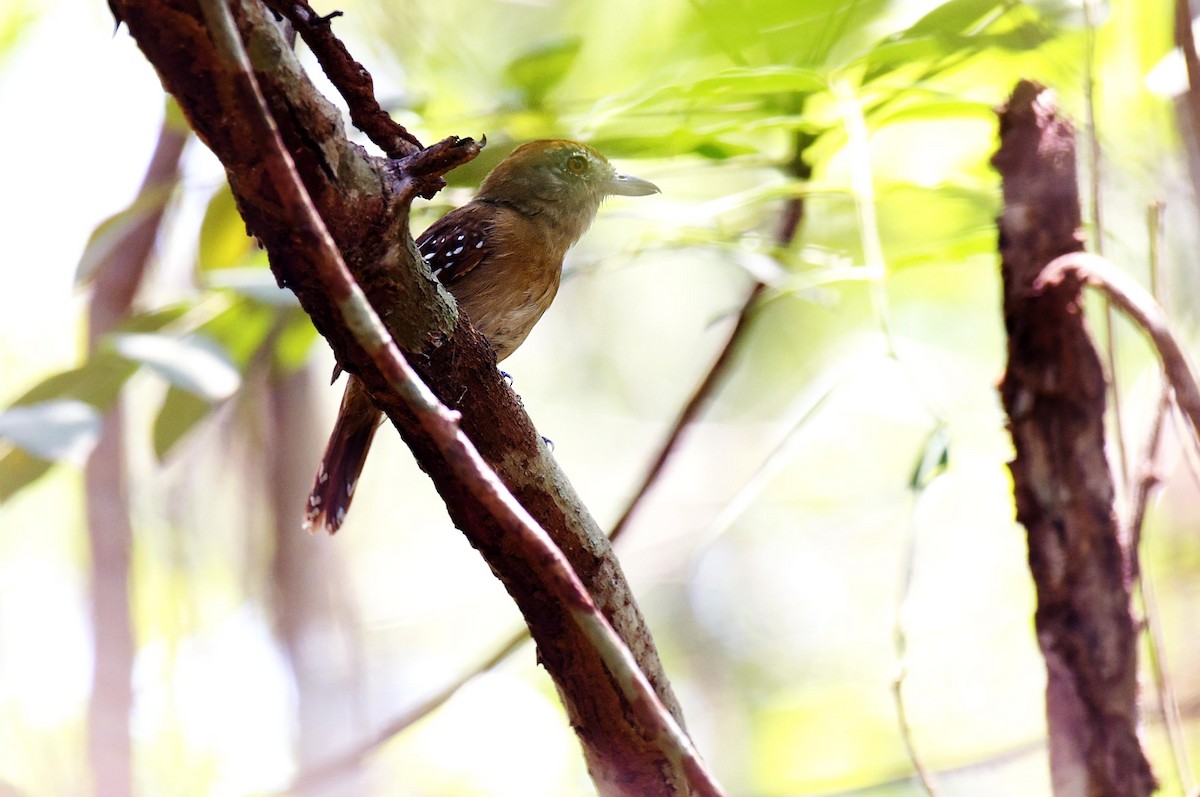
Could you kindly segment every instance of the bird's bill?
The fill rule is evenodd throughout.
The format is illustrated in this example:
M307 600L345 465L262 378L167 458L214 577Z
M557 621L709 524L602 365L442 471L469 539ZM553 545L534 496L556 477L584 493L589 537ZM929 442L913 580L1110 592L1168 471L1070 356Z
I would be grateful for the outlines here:
M654 184L646 180L631 175L619 174L614 174L608 181L606 185L606 193L613 195L636 196L642 196L660 193L660 189Z

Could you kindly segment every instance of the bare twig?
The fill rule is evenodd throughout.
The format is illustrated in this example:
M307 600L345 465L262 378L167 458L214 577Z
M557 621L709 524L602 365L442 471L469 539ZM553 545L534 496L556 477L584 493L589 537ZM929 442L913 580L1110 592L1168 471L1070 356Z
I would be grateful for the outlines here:
M1197 52L1190 3L1186 0L1177 0L1174 4L1175 15L1174 30L1175 42L1183 57L1188 81L1188 87L1183 98L1190 123L1190 130L1193 138L1200 136L1200 56Z
M645 497L660 477L668 460L675 450L686 429L693 423L722 382L745 340L745 334L750 324L752 312L767 287L764 282L756 282L747 296L738 312L734 327L718 355L685 404L634 494L628 502L624 511L611 530L609 536L614 541L624 533Z
M325 783L358 765L368 756L396 736L445 704L469 682L496 667L529 640L529 633L523 628L497 648L487 660L467 671L441 689L405 711L380 728L370 737L351 749L319 766L301 773L286 788L276 793L277 797L300 792Z
M1165 645L1157 607L1156 593L1150 573L1142 571L1139 575L1138 585L1145 610L1146 626L1150 650L1149 661L1154 680L1160 718L1165 728L1172 752L1172 761L1183 793L1191 793L1196 787L1179 702L1165 660Z
M1172 761L1182 791L1187 794L1196 788L1174 684L1165 660L1165 649L1156 594L1151 573L1142 569L1140 550L1145 518L1151 493L1160 483L1158 455L1164 423L1172 405L1172 392L1164 377L1155 411L1142 453L1137 464L1138 476L1132 488L1133 506L1127 532L1128 559L1133 579L1137 585L1143 609L1149 654L1148 659L1153 676L1160 718L1166 731L1172 752ZM1164 202L1155 200L1148 208L1149 268L1151 294L1162 305L1161 265L1164 231Z
M678 772L696 795L719 795L723 793L701 760L689 737L664 705L624 642L604 617L560 549L514 497L480 455L459 425L460 414L444 406L410 367L347 268L338 249L302 183L264 100L225 0L203 0L202 9L218 52L230 65L247 116L263 144L264 164L276 188L283 208L297 232L311 244L312 263L341 312L342 319L439 450L460 481L500 527L513 547L538 565L531 575L542 580L543 591L569 610L569 616L591 642L624 696L637 728L658 747L672 772Z
M330 81L346 101L352 122L376 144L389 158L400 159L420 151L422 146L419 140L391 118L379 104L375 96L372 77L362 65L352 57L346 47L331 31L331 20L342 12L336 12L324 17L317 15L305 0L265 0L267 6L291 23L312 51Z
M1084 0L1083 5L1085 23L1084 72L1084 86L1086 119L1085 124L1088 142L1088 168L1093 230L1092 250L1101 257L1105 255L1105 232L1101 184L1102 151L1096 118L1096 26L1094 0ZM1117 483L1123 486L1128 483L1130 462L1125 438L1120 389L1117 380L1116 330L1114 313L1110 302L1106 297L1104 301L1105 339L1105 357L1108 374L1108 387L1113 409L1114 430L1118 460L1117 470L1120 477Z
M1200 391L1193 371L1183 350L1175 339L1165 315L1153 297L1132 278L1102 257L1083 252L1075 252L1060 256L1047 265L1033 285L1034 290L1038 292L1072 278L1094 285L1111 298L1118 307L1146 332L1159 355L1168 381L1175 393L1176 402L1189 421L1194 439L1200 440Z
M718 390L746 338L752 314L768 285L759 279L752 287L738 312L733 328L723 347L704 376L697 385L661 444L641 483L628 502L624 511L609 533L610 540L615 540L623 534L644 499L661 475L668 460L677 447L685 431L696 419L714 393ZM775 245L784 250L792 245L805 217L806 209L804 195L794 195L785 203L775 232ZM791 156L784 166L784 170L794 179L803 181L811 178L812 168L805 160L806 149L817 139L813 134L798 130L794 136Z
M938 423L927 441L910 481L912 497L910 517L906 529L903 545L901 576L893 622L893 646L897 663L896 674L892 683L892 694L902 739L911 763L921 786L929 797L936 797L938 792L932 776L918 752L909 718L903 688L907 675L907 633L904 621L904 614L911 588L916 559L917 513L921 499L930 485L946 470L950 434L944 423Z

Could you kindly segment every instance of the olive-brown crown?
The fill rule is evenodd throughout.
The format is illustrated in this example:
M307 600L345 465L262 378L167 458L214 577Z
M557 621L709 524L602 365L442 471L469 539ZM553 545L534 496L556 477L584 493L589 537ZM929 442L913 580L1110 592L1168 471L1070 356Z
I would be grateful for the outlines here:
M643 179L618 173L603 155L585 144L563 139L550 139L530 142L517 148L488 174L476 196L476 201L507 205L529 216L549 216L551 220L578 229L577 239L592 221L602 200L609 195L641 196L660 192L655 185Z

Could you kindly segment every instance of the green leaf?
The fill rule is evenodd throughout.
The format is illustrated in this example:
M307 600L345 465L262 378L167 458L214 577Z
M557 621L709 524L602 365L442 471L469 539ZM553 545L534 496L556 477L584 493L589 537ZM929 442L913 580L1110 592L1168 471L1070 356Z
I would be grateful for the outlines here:
M0 458L0 502L4 502L45 474L54 463L32 455L20 448L14 448Z
M209 201L201 225L198 244L197 270L202 272L233 268L245 265L248 259L258 249L255 240L247 234L245 223L238 211L231 190L227 184L222 184Z
M924 447L910 479L910 490L919 491L928 488L936 478L946 472L949 466L950 448L950 434L948 428L943 424L939 423L931 433L927 439Z
M902 104L890 103L868 112L867 116L873 127L877 129L887 123L903 121L930 121L952 119L980 118L992 123L995 118L995 111L988 103L949 96L943 97L915 97L912 101Z
M211 319L200 328L199 332L208 340L216 343L239 371L245 369L262 346L274 327L280 309L245 298L238 298L226 309Z
M131 362L150 368L175 386L191 392L211 402L223 400L233 394L240 386L240 375L224 351L210 340L199 334L178 338L163 334L129 333L110 336L107 344L113 351Z
M77 285L85 285L93 279L99 269L125 242L128 235L138 226L154 215L162 212L170 198L177 184L178 180L143 190L129 207L103 220L93 231L76 268L75 281Z
M716 100L738 97L781 94L807 94L825 90L829 85L828 78L820 71L798 67L774 66L728 69L679 89L679 93L685 96L704 97Z
M254 267L245 268L224 268L204 274L203 282L206 288L231 290L241 296L261 304L284 308L299 308L299 303L292 291L284 288L280 288L272 272L268 268Z
M72 399L85 402L101 410L110 406L127 380L136 370L136 366L114 353L101 351L95 354L79 367L50 376L29 390L13 402L13 406L26 406L56 399Z
M988 16L1003 11L1008 4L1003 0L950 0L935 8L898 36L908 39L953 32L967 33Z
M0 4L0 68L5 66L9 57L14 54L22 42L26 40L27 34L42 13L41 4L30 0L7 0L4 4Z
M664 157L693 154L713 160L721 160L757 152L756 148L727 141L715 136L702 135L686 129L675 129L656 135L616 135L594 139L591 143L599 150L614 158Z
M582 45L580 37L568 37L541 45L515 58L506 69L506 80L522 92L530 106L539 107L548 93L564 78L574 63Z
M169 390L156 416L153 429L153 442L155 453L159 460L164 459L179 440L197 424L211 413L212 405L203 398L190 391L173 386Z
M303 366L308 360L314 344L320 337L306 313L297 310L283 322L275 338L274 349L274 363L276 368L285 373L293 372Z
M0 413L0 437L41 459L51 461L66 459L80 463L94 446L100 432L101 414L92 404L72 399L54 399L48 401L11 407Z

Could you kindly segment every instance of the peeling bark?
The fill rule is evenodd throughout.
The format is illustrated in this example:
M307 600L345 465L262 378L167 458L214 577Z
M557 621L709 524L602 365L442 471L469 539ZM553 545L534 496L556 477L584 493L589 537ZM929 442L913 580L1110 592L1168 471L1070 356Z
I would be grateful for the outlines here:
M1114 488L1105 450L1105 375L1085 325L1078 279L1036 290L1033 285L1045 267L1059 256L1082 250L1074 132L1070 123L1058 115L1052 92L1023 80L1000 113L1000 147L992 162L1003 178L1004 210L999 221L1005 320L1008 337L1008 367L1000 388L1017 456L1010 462L1018 520L1027 530L1029 564L1037 592L1036 631L1047 666L1047 709L1052 777L1056 797L1140 797L1153 793L1156 783L1138 740L1136 628L1131 612L1126 555L1121 546L1114 504Z

